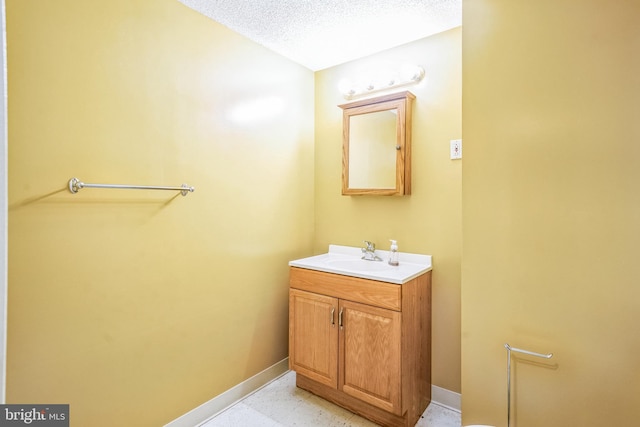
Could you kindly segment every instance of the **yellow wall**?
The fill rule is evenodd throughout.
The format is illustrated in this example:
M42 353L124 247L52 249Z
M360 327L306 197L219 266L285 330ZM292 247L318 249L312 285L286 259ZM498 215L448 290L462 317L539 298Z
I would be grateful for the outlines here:
M249 41L173 0L47 1L7 0L9 159L9 269L7 399L8 403L70 403L73 426L157 426L168 422L287 356L287 319L288 261L312 252L313 222L313 73ZM89 182L195 186L196 192L184 197L167 192L86 189L73 196L65 188L72 175ZM271 115L250 117L252 104Z
M640 394L640 340L636 337L640 318L640 267L638 245L640 238L640 122L638 118L640 94L640 38L638 34L640 2L561 1L466 0L463 12L463 133L464 137L462 307L462 424L478 423L506 426L506 353L504 344L555 355L548 362L538 363L540 359L514 358L514 420L517 426L618 426L634 424L640 416L638 401Z
M461 242L461 161L452 161L449 157L449 140L461 138L461 28L452 30L365 58L327 69L316 73L315 140L316 229L315 252L320 253L327 250L329 243L360 247L364 239L376 242L379 248L389 250L389 239L397 239L401 251L433 254L433 384L459 393L460 387L460 264ZM423 65L427 77L419 84L408 89L417 96L414 102L412 149L413 160L412 195L403 197L341 196L342 111L337 105L345 102L337 88L340 80L387 67L394 68L405 63Z

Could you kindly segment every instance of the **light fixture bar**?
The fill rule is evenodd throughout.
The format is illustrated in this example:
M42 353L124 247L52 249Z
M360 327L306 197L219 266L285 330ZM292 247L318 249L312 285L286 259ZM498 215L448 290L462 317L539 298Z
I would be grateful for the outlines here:
M348 100L378 92L405 86L419 83L425 77L425 72L423 68L419 66L411 67L410 73L405 73L406 75L400 79L393 78L391 77L380 83L369 82L365 84L357 85L350 84L344 85L341 89L344 98Z

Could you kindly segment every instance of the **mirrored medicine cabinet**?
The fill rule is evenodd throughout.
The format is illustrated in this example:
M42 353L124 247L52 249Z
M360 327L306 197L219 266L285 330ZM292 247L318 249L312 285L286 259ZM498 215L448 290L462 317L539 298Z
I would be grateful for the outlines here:
M411 191L411 126L412 104L415 97L409 90L339 105L343 110L343 148L342 171L342 195L409 195Z

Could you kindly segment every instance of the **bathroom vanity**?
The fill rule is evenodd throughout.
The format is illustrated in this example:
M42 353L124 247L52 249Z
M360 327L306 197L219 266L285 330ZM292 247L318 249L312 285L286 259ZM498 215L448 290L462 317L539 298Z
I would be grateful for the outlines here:
M330 245L329 253L290 262L289 327L289 367L296 372L296 382L298 386L375 422L387 426L413 426L429 404L431 397L431 256L400 253L400 265L396 267L388 265L386 251L377 251L384 261L365 261L360 259L360 248Z

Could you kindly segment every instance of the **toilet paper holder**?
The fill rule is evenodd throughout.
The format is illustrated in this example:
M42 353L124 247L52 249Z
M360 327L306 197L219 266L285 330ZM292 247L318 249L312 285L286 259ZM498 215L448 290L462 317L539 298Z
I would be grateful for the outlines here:
M511 352L515 352L541 358L550 359L553 355L553 353L544 354L518 348L512 347L507 343L505 343L504 346L507 351L507 427L510 427L511 404L510 400L511 392Z

